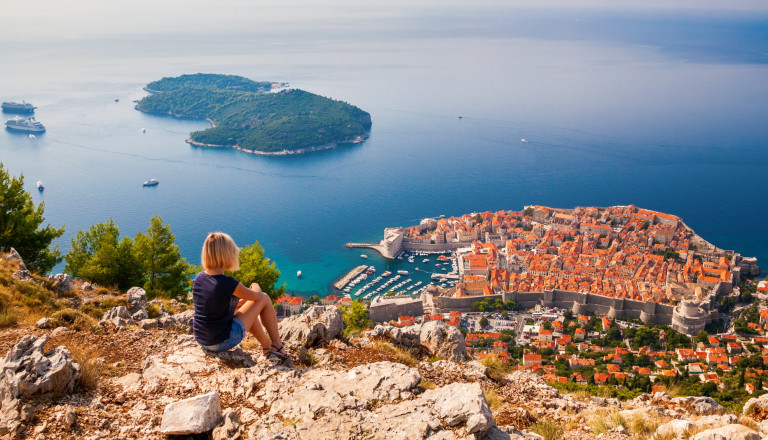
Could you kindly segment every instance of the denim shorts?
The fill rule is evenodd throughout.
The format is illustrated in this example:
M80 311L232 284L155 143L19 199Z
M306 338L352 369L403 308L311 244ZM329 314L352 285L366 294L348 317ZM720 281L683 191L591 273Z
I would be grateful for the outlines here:
M234 316L232 323L228 339L216 345L203 346L204 349L215 352L227 351L235 347L243 340L245 332L244 325L240 319Z

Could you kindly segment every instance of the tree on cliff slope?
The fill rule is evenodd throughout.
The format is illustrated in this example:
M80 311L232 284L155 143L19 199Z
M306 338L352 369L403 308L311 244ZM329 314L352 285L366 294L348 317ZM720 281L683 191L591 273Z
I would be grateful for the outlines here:
M187 285L187 277L190 273L190 265L181 256L179 248L175 243L175 236L170 230L170 225L164 225L161 217L157 215L151 219L147 234L140 232L136 235L134 242L134 254L141 269L144 280L144 289L153 296L160 295L180 298L184 296Z
M113 286L124 289L141 284L142 276L140 267L133 253L133 241L128 237L124 237L121 241L119 231L112 218L105 223L99 223L91 226L88 231L79 231L71 241L71 248L65 258L66 263L65 271L74 277L79 278L105 286Z
M43 273L52 269L61 259L58 246L51 247L51 242L63 234L64 228L55 228L49 225L41 228L44 218L44 202L35 207L31 195L23 189L24 176L11 177L0 162L0 250L7 251L12 247L16 249L29 269Z
M276 267L275 263L264 256L264 250L257 240L254 244L241 248L239 258L240 270L231 274L235 278L247 287L254 282L258 283L263 292L267 293L273 301L285 294L285 283L279 287L274 287L280 276L280 272Z

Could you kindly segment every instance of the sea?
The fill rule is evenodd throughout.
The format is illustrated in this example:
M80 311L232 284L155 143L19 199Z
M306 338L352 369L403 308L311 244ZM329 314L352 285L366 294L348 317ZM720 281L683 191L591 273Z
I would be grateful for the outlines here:
M694 231L719 247L756 257L768 270L768 12L643 7L536 7L493 2L278 2L270 5L236 0L219 8L201 2L89 1L68 5L52 4L31 16L26 7L10 6L0 18L0 100L30 101L48 132L35 137L0 131L0 161L14 175L22 174L35 203L44 202L46 223L67 228L58 244L65 253L77 231L112 218L125 236L145 229L157 213L170 225L183 256L197 265L203 240L210 231L226 231L242 246L259 241L281 272L287 290L302 296L335 294L330 284L358 264L374 265L379 270L411 270L421 264L423 280L434 265L384 260L373 251L345 248L345 242L380 241L385 227L414 225L424 218L488 211L519 210L534 204L556 207L634 205L680 216ZM164 77L197 72L235 74L258 80L275 81L359 106L373 116L370 137L362 144L302 155L267 158L226 149L198 148L185 143L190 132L207 128L207 122L148 115L133 109L147 83ZM142 187L150 177L161 181L157 187ZM46 186L41 194L34 186L38 179Z

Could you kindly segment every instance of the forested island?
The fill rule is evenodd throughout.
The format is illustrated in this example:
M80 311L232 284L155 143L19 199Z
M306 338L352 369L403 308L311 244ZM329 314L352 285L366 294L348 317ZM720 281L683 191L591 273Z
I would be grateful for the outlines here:
M300 153L335 147L338 143L359 143L364 140L371 125L370 114L345 102L331 99L298 89L287 89L269 93L274 88L284 86L279 83L254 81L240 76L199 73L172 78L168 77L149 83L144 89L152 93L140 100L136 106L137 110L154 114L168 114L173 116L206 119L212 124L211 128L191 133L187 142L197 146L216 147L231 147L248 153L276 155Z

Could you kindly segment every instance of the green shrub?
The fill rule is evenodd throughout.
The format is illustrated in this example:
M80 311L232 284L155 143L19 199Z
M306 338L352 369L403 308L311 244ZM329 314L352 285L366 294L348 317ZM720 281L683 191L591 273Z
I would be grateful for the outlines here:
M68 308L55 312L52 316L52 326L57 327L64 326L71 330L82 331L87 331L91 329L95 323L94 319L86 314L78 310Z

